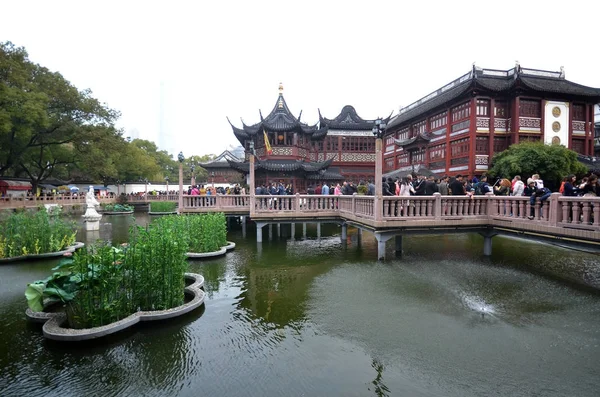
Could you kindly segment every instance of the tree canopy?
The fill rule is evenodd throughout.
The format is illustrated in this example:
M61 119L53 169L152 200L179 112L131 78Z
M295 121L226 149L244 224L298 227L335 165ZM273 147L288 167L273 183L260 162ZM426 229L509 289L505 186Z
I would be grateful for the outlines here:
M52 71L29 60L26 50L9 42L0 43L0 176L26 177L30 179L34 187L48 178L53 177L68 182L78 181L111 183L117 181L161 180L168 176L172 181L178 177L178 163L165 150L159 150L154 142L138 139L128 142L114 124L121 114L93 97L90 90L79 90L57 72ZM185 160L197 162L196 175L203 172L199 165L201 157L193 156Z
M495 155L492 160L492 165L489 172L492 176L512 179L515 175L520 175L524 180L534 174L539 174L541 178L555 186L559 186L563 178L570 174L582 176L588 172L587 168L577 160L577 153L561 145L548 145L541 143L536 143L527 142L513 145L506 150Z

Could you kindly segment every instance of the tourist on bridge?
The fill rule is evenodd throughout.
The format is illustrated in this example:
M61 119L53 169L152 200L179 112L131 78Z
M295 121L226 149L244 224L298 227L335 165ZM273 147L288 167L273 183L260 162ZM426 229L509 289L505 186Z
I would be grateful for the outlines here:
M431 196L435 193L439 192L439 190L433 175L430 175L424 183L424 195L427 196Z
M376 195L375 194L375 191L376 189L374 184L371 180L370 182L369 180L368 185L367 195L372 196Z
M441 195L445 196L449 195L449 189L448 180L448 176L444 175L444 177L443 175L440 182L438 185L438 191Z
M505 178L500 181L499 186L494 186L494 194L498 196L508 196L510 192L510 190L511 182L507 179Z
M530 195L530 215L527 217L530 219L534 219L535 215L535 202L538 197L541 204L548 199L551 195L551 191L547 188L543 187L539 189L537 182L532 178L527 179L528 185L526 189L525 187L524 195Z
M568 176L567 176L562 187L562 194L565 196L578 196L579 192L579 190L577 186L576 185L576 176L572 174Z
M514 196L523 196L523 194L525 186L519 175L516 175L513 179L512 187L512 191L511 195Z
M464 186L463 180L463 176L459 174L455 176L455 180L451 182L449 186L450 192L453 196L463 196L467 195L467 193Z

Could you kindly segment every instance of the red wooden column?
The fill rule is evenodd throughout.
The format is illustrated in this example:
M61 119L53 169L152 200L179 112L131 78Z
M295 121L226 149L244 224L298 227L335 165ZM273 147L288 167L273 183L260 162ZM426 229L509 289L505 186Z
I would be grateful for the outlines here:
M541 142L544 142L545 138L545 110L546 100L542 99L540 101L540 126Z
M585 133L585 142L584 140L585 145L584 154L587 155L593 155L593 150L594 149L590 150L591 147L590 142L590 135L589 131L590 129L589 120L590 114L589 110L590 106L587 103L583 106L585 106L585 125L584 129Z
M520 100L519 96L515 96L513 103L513 109L511 117L512 117L511 122L511 128L513 135L513 142L511 143L517 144L519 143L520 117Z
M488 169L491 164L491 160L494 154L494 149L495 127L495 99L491 97L490 102L490 114L489 127L489 131L488 138L489 136L488 149Z
M446 162L446 175L449 175L449 170L451 166L451 143L450 139L452 119L452 109L451 107L447 109L447 113L446 136L446 154L445 152L446 158L445 156Z
M476 115L477 107L477 98L476 96L471 99L470 108L471 106L469 129L469 136L470 140L469 145L469 162L467 171L469 175L469 179L473 177L476 168L475 163L476 132L477 130L477 113Z
M568 113L568 140L569 140L567 148L572 150L573 146L573 103L568 101L567 106L569 110Z

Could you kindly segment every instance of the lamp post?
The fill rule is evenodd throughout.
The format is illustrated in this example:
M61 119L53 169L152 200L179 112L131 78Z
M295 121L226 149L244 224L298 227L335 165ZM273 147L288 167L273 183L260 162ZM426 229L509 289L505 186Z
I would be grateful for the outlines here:
M169 179L168 175L164 177L166 184L166 192L167 198L168 200L169 192Z
M179 167L179 191L178 206L180 214L183 207L183 161L186 159L181 151L178 155Z
M380 220L382 217L382 177L382 164L383 160L382 155L382 138L385 133L386 125L381 118L375 119L375 122L372 131L376 139L376 145L375 150L376 154L375 165L375 193L374 210L375 220Z
M250 164L249 165L249 172L250 178L249 182L250 198L250 216L253 217L255 212L255 172L254 168L255 158L254 141L250 141L249 144L250 159L249 160ZM261 233L263 231L258 231Z
M191 167L191 183L192 187L195 186L195 178L194 174L195 168L195 164L196 163L192 162Z

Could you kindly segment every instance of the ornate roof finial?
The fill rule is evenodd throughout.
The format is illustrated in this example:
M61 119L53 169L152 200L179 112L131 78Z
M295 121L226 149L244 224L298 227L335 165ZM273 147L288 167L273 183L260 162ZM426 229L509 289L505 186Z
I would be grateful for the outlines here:
M278 108L282 109L284 107L283 102L283 86L281 82L279 84L279 93Z
M283 93L283 85L281 81L279 84L279 95L282 95Z
M565 73L564 66L561 66L560 69L560 75L559 77L563 79L565 78Z

